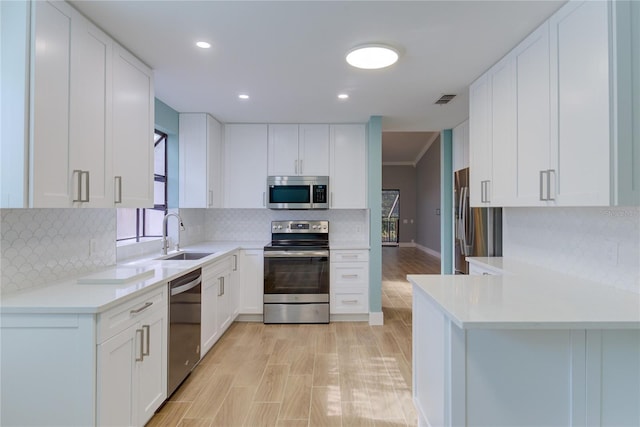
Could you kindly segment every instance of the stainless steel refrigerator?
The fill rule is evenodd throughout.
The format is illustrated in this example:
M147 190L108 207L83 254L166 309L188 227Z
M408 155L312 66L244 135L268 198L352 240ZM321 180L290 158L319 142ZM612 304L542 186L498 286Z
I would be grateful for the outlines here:
M468 274L468 265L465 257L477 257L502 256L502 208L471 208L470 203L469 167L454 172L454 237L455 241L454 248L455 274Z

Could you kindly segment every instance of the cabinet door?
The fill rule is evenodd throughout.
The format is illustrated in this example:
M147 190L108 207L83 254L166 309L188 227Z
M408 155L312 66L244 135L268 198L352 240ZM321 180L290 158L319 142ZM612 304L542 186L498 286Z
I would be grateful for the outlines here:
M492 206L509 206L513 204L516 194L517 168L517 124L516 71L515 56L509 55L491 69L491 87L492 119L491 126L492 132L491 151L492 155L491 190L489 199Z
M237 253L232 255L231 260L231 265L229 289L230 298L231 316L231 323L236 319L240 312L240 299L241 295L240 288L240 279L241 281L239 266L239 254Z
M240 313L247 314L263 314L264 265L263 250L242 250L240 253L240 269L241 273L240 282Z
M214 208L221 208L223 205L222 196L223 190L222 183L223 179L222 172L222 127L220 123L210 115L207 115L207 136L208 162L207 166L208 170L208 178L207 207Z
M225 129L224 154L224 208L264 208L266 204L267 150L267 124L226 124Z
M546 171L549 167L550 125L549 36L549 26L548 21L535 31L516 48L515 52L517 72L517 142L518 146L517 177L517 204L527 206L543 205L540 183L541 172Z
M207 115L203 113L197 114L179 114L179 207L184 208L203 208L208 206L208 196L207 192L208 180L208 166Z
M330 178L329 182L330 198L330 207L340 209L349 208L362 209L367 207L367 187L366 183L367 172L366 129L364 124L349 124L345 125L330 125Z
M120 46L114 44L113 77L113 166L116 207L153 207L154 203L154 138L154 99L153 78L150 70L132 55Z
M30 167L31 175L29 195L31 207L70 207L72 198L70 180L69 145L69 137L70 51L72 8L64 2L33 1L33 29L34 33L32 61L31 112L31 131L30 144L31 158Z
M319 124L301 124L299 127L299 166L298 171L300 175L321 176L329 176L329 125Z
M453 155L453 172L469 167L469 153L468 124L468 120L467 120L455 127L452 131Z
M203 270L201 308L201 356L204 356L213 346L219 337L217 315L218 284L216 267L204 267Z
M552 118L551 173L552 185L556 190L555 198L558 205L609 205L610 167L609 86L609 59L608 2L586 2L570 2L550 19L550 31L551 45L554 49L551 56L551 92Z
M70 142L69 155L72 198L75 206L98 207L113 207L113 197L111 137L111 88L112 40L74 10L71 37L70 104Z
M469 89L470 102L469 109L469 145L470 159L470 203L472 207L481 207L487 205L486 200L490 200L490 194L492 163L491 124L491 90L488 72L473 83Z
M157 310L140 321L139 327L142 331L143 347L143 360L137 362L138 377L137 406L137 416L136 425L141 426L145 425L166 398L167 388L167 311L165 306L163 310Z
M98 401L97 424L104 426L135 426L134 413L134 407L137 403L136 395L137 391L135 387L137 375L134 359L143 357L140 346L142 342L142 332L136 325L124 330L106 341L98 345L98 370L97 393Z
M300 168L298 150L298 125L294 124L270 124L268 127L268 175L272 176L287 175L300 175Z

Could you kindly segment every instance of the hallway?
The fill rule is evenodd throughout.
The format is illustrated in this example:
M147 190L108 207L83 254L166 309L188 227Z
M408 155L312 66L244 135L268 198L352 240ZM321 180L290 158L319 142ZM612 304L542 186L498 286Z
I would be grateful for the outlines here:
M362 322L338 322L327 325L265 325L261 323L235 323L196 368L192 374L159 412L151 420L147 426L252 426L416 426L417 420L411 396L411 288L405 277L407 273L439 273L439 260L413 248L383 248L383 277L382 302L385 322L384 326L371 326Z

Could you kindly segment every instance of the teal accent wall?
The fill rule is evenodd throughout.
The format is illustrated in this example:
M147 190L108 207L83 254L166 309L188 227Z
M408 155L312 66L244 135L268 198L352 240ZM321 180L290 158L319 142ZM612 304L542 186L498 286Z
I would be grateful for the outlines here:
M453 274L453 186L452 153L453 149L452 140L452 129L446 129L441 132L441 189L440 193L441 203L441 270L442 274Z
M167 146L167 165L168 181L167 185L168 195L168 208L177 208L179 203L179 185L178 181L179 175L179 148L178 144L179 130L179 113L158 99L156 97L155 102L155 127L168 135Z
M373 313L378 312L382 312L381 300L382 296L382 248L381 239L382 223L381 219L382 164L382 120L381 116L372 116L368 124L368 193L367 197L370 214L370 220L369 239L370 243L369 300L369 311Z

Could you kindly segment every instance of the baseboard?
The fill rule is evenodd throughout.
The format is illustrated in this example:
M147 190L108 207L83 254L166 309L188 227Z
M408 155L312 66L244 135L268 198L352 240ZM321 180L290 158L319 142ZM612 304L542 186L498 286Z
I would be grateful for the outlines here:
M399 247L416 247L416 243L414 242L400 242L399 245Z
M257 322L262 323L263 321L263 315L261 314L239 314L235 320L235 321L240 322Z
M369 315L369 325L372 326L382 326L384 323L383 316L383 312L370 312Z
M330 314L330 322L364 322L369 321L369 314L365 313L358 314Z
M433 256L439 259L441 258L441 253L426 247L419 244L416 244L416 248L417 248L429 255Z

